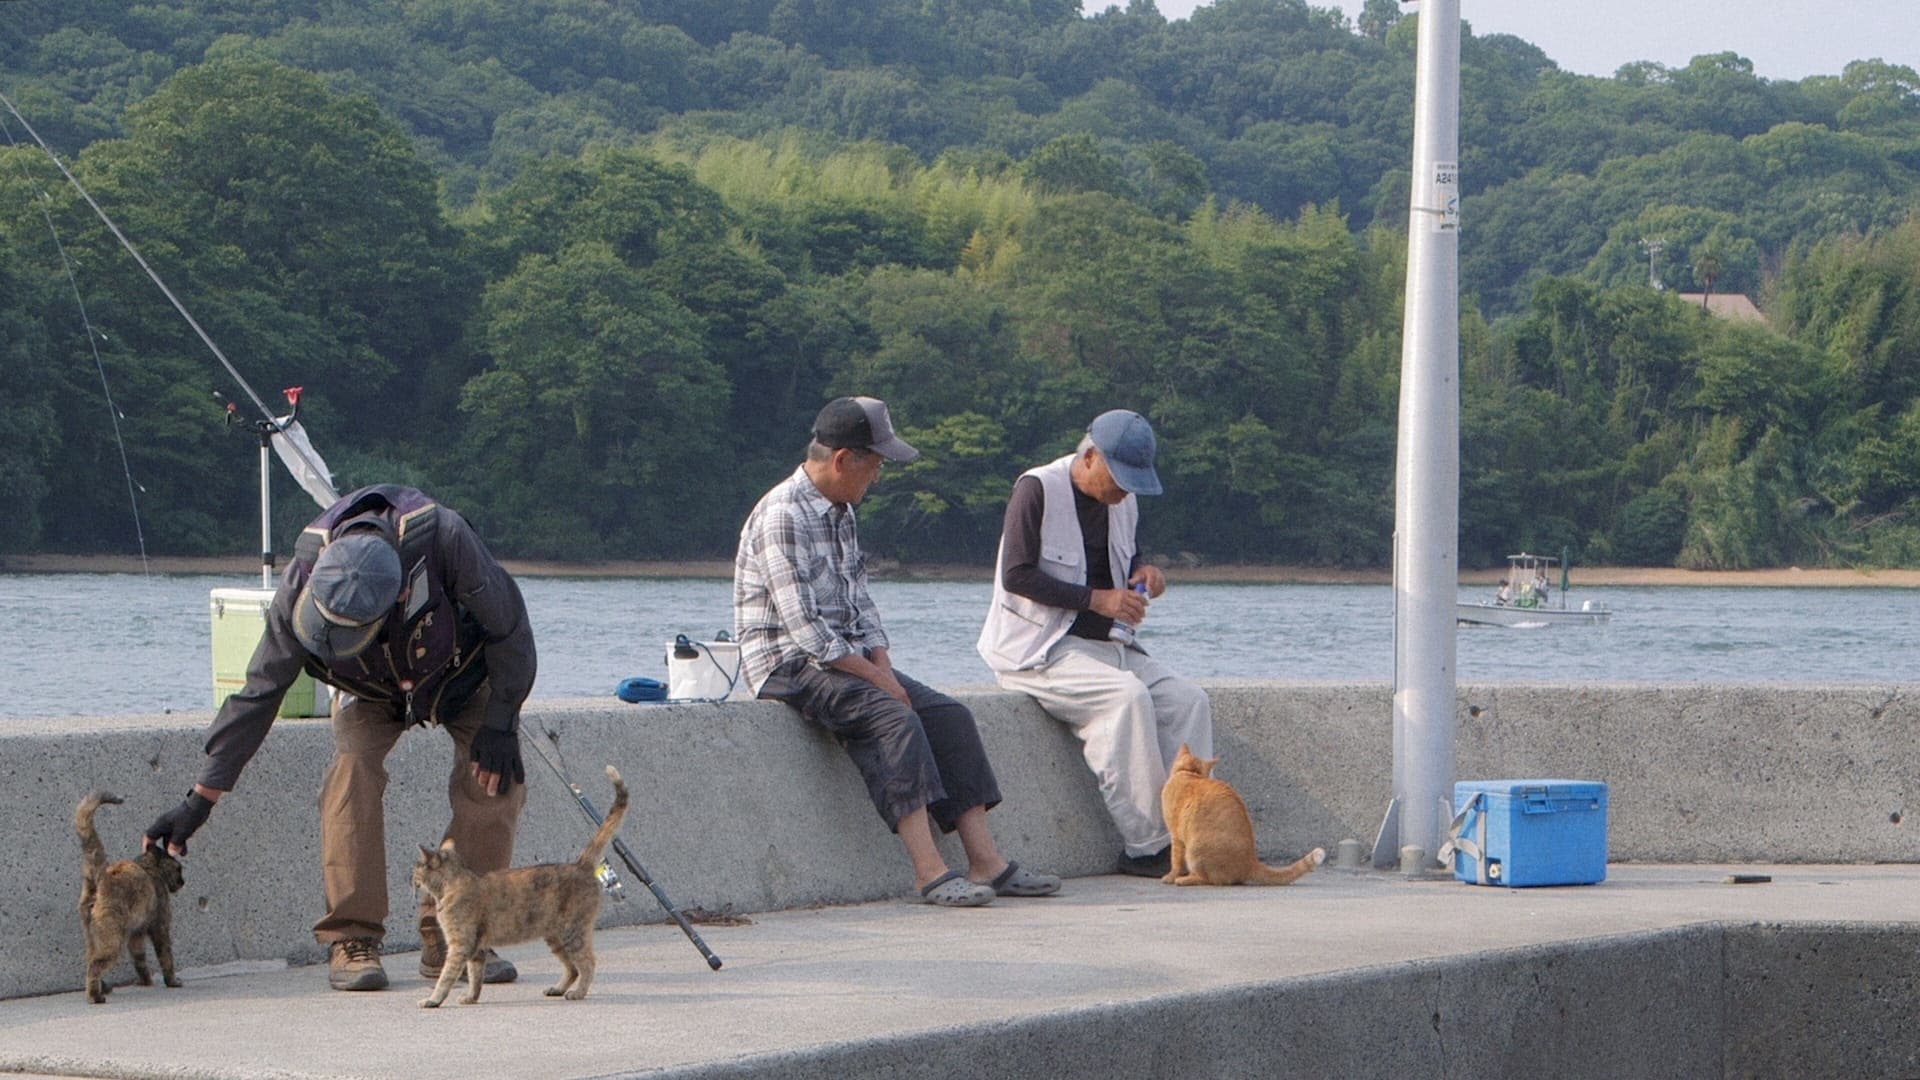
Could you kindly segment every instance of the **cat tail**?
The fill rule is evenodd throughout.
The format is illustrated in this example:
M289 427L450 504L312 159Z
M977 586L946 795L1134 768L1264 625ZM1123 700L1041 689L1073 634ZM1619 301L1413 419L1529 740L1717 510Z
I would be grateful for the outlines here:
M576 861L590 869L597 865L602 855L616 833L629 805L629 794L620 774L612 765L607 765L606 772L614 787L615 797L604 820Z
M1306 855L1285 867L1274 867L1259 863L1248 880L1248 884L1263 885L1286 885L1309 873L1319 866L1325 859L1324 848L1315 848Z
M86 876L91 880L105 869L108 862L105 851L94 824L95 813L102 804L123 804L123 799L107 791L97 790L92 792L82 800L76 809L74 823L82 845Z

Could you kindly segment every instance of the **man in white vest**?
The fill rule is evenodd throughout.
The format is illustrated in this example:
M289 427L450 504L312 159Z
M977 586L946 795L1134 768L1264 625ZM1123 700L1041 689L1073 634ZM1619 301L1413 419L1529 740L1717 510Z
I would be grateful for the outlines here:
M976 648L1003 688L1031 694L1047 713L1073 728L1124 844L1118 871L1157 878L1169 870L1170 835L1161 815L1160 797L1171 761L1183 742L1199 757L1213 756L1210 702L1200 688L1146 653L1135 631L1146 616L1149 601L1166 591L1164 573L1140 559L1137 543L1138 497L1163 491L1154 468L1156 440L1148 420L1129 410L1111 410L1096 417L1074 453L1028 471L1016 481L1005 516L991 605Z

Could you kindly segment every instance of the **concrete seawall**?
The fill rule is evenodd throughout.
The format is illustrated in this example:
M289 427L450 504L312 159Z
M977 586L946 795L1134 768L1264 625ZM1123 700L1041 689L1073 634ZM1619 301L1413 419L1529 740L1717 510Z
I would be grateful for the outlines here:
M1462 778L1549 776L1604 780L1611 785L1610 858L1626 862L1920 862L1920 836L1906 818L1920 798L1920 712L1908 687L1497 685L1461 689L1457 773ZM622 836L680 907L750 912L884 898L906 889L905 860L868 805L856 773L832 742L780 705L629 706L611 699L538 702L527 711L530 732L553 731L573 777L600 806L609 798L600 766L614 762L632 786L634 806ZM128 800L98 819L111 856L131 855L152 816L177 802L198 771L207 713L168 716L10 721L0 736L0 810L17 835L0 877L0 998L75 989L81 961L75 904L80 873L71 810L88 789L105 786ZM176 946L182 967L320 958L308 929L321 910L314 795L331 753L326 721L282 721L231 796L193 843L186 888L176 900ZM1385 685L1212 683L1221 774L1244 793L1269 856L1291 855L1350 836L1370 842L1391 791L1391 710ZM1013 858L1071 876L1109 872L1119 845L1073 739L1023 697L981 690L960 694L977 713L1007 801L990 816L998 842ZM407 874L415 844L436 842L444 825L449 744L441 732L410 732L389 760L390 945L416 942ZM570 795L529 755L530 794L516 862L571 858L589 831ZM628 880L629 903L606 906L607 925L664 919L640 883Z

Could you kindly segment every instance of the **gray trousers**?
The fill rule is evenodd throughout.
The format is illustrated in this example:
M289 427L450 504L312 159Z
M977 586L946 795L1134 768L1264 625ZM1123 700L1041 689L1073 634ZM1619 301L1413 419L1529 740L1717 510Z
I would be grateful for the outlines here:
M1031 695L1045 712L1073 728L1129 856L1153 855L1171 843L1159 800L1171 763L1183 743L1201 758L1214 754L1210 702L1201 688L1136 647L1066 635L1052 646L1041 666L997 676L1001 687Z
M991 809L1002 797L970 709L895 669L894 674L908 694L911 705L902 703L877 686L854 675L796 660L775 671L762 687L759 697L783 701L829 732L840 743L862 775L875 808L891 830L897 832L900 819L924 807L943 832L952 832L960 815L976 806Z

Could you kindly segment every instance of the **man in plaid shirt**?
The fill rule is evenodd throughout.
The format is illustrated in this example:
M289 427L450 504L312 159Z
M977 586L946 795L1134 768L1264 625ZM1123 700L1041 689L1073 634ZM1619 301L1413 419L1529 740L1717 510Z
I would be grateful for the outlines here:
M741 644L744 675L759 697L784 701L835 736L860 771L877 812L900 838L913 864L916 886L926 902L949 907L979 907L999 896L1045 896L1059 891L1060 878L1026 869L1000 855L984 817L1002 799L971 713L964 705L892 668L886 636L870 597L853 508L877 479L885 460L913 461L920 453L896 435L884 402L868 397L842 397L830 402L817 416L805 462L759 501L743 526L735 563L735 638ZM930 830L959 833L968 861L967 871L949 870Z

